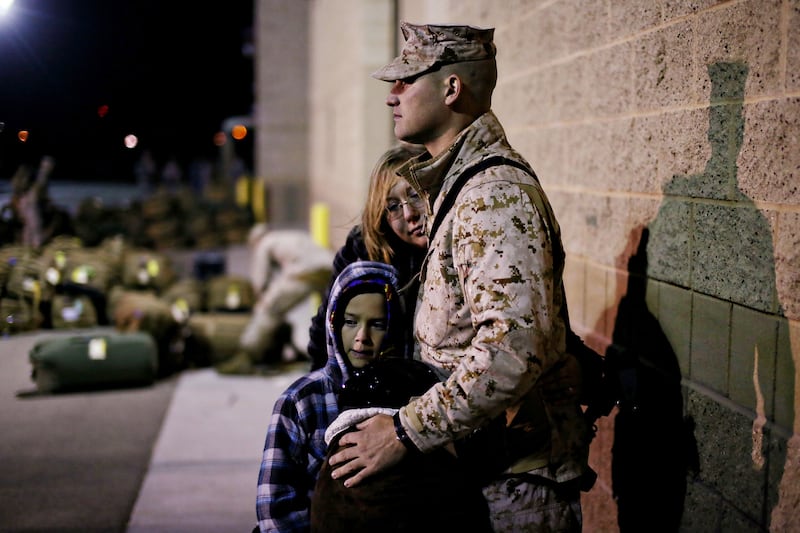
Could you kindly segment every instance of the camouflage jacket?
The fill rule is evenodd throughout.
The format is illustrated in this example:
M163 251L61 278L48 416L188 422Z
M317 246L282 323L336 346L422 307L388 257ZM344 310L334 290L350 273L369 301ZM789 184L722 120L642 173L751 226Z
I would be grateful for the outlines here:
M554 270L554 248L549 235L561 236L555 219L551 213L540 214L526 190L538 192L549 211L549 204L535 177L519 169L507 165L491 167L473 176L465 185L429 245L416 312L415 329L422 360L437 369L443 381L405 407L400 415L412 441L424 452L465 436L505 411L508 417L521 402L538 404L545 412L550 428L535 428L551 435L541 449L531 451L526 470L563 482L580 476L588 452L589 434L577 403L566 406L546 405L536 385L539 377L565 357L565 324L560 314L563 298L560 269ZM400 169L400 173L418 190L431 196L435 214L447 192L461 172L489 156L501 155L524 163L524 159L508 143L500 123L490 111L463 130L451 148L435 158L424 155Z

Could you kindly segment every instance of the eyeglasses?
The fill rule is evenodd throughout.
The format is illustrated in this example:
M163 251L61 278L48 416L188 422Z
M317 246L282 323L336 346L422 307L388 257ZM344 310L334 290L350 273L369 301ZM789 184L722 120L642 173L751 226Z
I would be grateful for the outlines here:
M415 192L412 192L405 201L391 200L387 202L386 211L388 220L395 220L403 217L404 213L404 206L408 205L413 211L422 212L426 209L426 201Z

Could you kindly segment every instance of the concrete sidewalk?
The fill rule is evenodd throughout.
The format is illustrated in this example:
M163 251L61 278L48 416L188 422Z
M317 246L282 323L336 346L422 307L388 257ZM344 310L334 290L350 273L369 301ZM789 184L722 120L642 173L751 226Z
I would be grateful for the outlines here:
M183 532L248 533L256 524L255 503L258 474L266 431L275 399L289 385L308 370L308 362L287 365L279 374L268 376L235 376L219 375L213 368L184 371L181 375L154 448L149 468L133 510L127 531L131 533L179 533Z
M153 450L151 461L128 524L127 533L250 533L257 521L255 507L257 481L267 427L275 400L293 381L308 371L310 362L282 366L280 373L267 376L241 376L221 375L211 368L182 371ZM293 343L300 348L307 346L310 320L317 303L311 298L292 310L286 318L293 327ZM244 246L226 249L227 273L248 276L249 250ZM174 258L178 271L189 276L194 255L190 253Z

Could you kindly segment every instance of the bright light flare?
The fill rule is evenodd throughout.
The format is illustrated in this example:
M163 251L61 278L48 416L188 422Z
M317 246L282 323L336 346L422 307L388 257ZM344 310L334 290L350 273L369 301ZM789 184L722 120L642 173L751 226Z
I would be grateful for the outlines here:
M131 149L135 148L138 144L138 139L136 135L132 134L128 134L124 139L124 143L126 147L127 148Z
M1 17L7 14L10 10L14 2L14 0L0 0L0 17Z
M23 143L27 141L29 136L29 132L26 130L20 130L17 135L19 140L19 141L23 142Z
M232 128L231 135L236 141L241 140L245 138L248 132L246 127L241 124L237 124Z

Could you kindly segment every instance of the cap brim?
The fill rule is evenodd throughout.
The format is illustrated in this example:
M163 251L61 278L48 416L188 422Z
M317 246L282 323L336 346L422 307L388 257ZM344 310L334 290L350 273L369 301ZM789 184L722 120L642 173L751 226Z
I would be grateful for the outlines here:
M409 78L423 73L429 70L435 65L435 61L425 62L409 62L401 57L396 58L391 62L371 74L373 78L384 81L394 81Z

